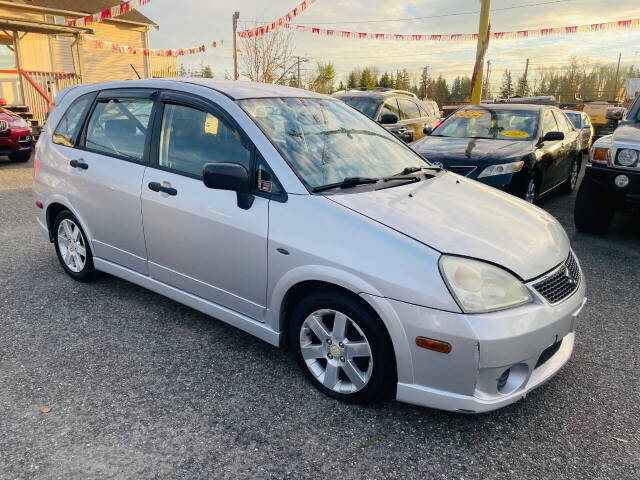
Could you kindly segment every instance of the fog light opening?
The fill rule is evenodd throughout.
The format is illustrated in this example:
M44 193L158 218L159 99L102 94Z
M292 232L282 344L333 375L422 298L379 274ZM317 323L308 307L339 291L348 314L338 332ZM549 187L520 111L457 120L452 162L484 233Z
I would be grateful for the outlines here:
M500 376L497 380L497 391L502 394L509 394L515 391L524 385L528 376L529 368L527 364L521 363L507 368Z
M616 175L614 182L616 186L620 188L624 188L628 186L629 184L629 180L628 176L624 175L618 175L617 177Z

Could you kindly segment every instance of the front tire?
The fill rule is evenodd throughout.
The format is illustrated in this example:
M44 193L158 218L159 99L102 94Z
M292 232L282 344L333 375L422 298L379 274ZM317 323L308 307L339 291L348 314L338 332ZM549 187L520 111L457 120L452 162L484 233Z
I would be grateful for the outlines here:
M568 195L574 192L577 185L579 175L580 171L580 163L578 159L574 159L568 176L566 180L562 185L560 189L561 193Z
M611 200L599 185L589 178L585 176L578 191L574 211L574 222L576 227L580 232L594 234L603 234L607 232L614 216L615 210Z
M327 395L345 402L360 404L391 398L395 391L395 356L384 326L380 320L358 301L340 292L325 291L311 294L302 300L293 310L289 330L289 343L300 367L314 386Z
M56 253L61 264L66 273L76 280L83 282L91 281L95 276L95 271L90 247L88 243L86 235L75 217L67 209L58 214L54 222L53 230L54 242Z

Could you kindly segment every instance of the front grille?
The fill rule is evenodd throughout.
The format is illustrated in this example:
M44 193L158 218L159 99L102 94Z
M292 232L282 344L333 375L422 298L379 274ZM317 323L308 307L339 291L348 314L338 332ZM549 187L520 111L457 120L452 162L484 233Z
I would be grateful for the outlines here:
M553 344L543 351L536 363L535 368L536 369L540 367L555 355L560 348L562 343L562 339L560 341Z
M570 253L566 261L554 274L535 284L533 286L549 303L554 304L558 303L566 298L576 291L580 283L581 277L579 268L573 253Z
M475 166L450 166L445 168L447 170L462 176L467 176L471 174L477 167Z
M8 122L4 120L0 120L0 131L4 131L8 129L9 127Z

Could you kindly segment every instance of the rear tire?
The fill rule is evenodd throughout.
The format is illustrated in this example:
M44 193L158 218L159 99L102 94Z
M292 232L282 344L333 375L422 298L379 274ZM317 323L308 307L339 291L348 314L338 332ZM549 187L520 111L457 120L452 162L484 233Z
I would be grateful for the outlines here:
M32 151L30 148L28 151L21 151L15 152L9 155L9 158L11 162L19 163L20 162L26 162L30 159Z
M63 210L57 216L53 225L53 232L55 250L59 260L63 268L67 274L77 281L86 282L93 280L96 274L93 263L92 253L86 236L77 219L67 210Z
M394 351L384 325L372 312L356 300L340 292L327 290L313 293L304 298L293 310L289 324L288 335L289 344L301 369L314 386L330 397L350 403L363 404L394 397L396 376Z
M574 211L574 222L576 227L580 232L594 234L603 234L607 232L614 216L615 210L611 199L607 197L606 193L599 185L589 178L585 176L578 191Z

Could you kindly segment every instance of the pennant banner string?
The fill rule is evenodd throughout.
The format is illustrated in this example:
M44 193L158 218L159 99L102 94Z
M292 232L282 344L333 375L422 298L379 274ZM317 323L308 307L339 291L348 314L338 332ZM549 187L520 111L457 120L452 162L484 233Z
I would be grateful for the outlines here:
M122 53L135 54L133 55L141 54L145 56L156 57L173 57L203 53L206 51L206 46L202 45L194 47L169 49L148 49L130 46L107 41L90 38L86 36L82 36L83 42L94 48L108 49ZM222 41L214 42L210 45L214 48L222 45Z
M293 19L303 13L307 8L313 4L317 0L304 0L300 3L289 12L273 22L269 24L262 25L254 28L237 32L237 35L241 38L253 38L261 36L281 27L285 27L286 25L290 24Z
M478 33L468 34L394 34L361 32L326 29L304 25L286 24L283 26L294 31L339 38L345 38L367 40L425 41L437 42L448 41L477 41ZM493 32L490 36L491 40L517 39L528 38L538 38L555 35L568 35L581 33L602 32L626 29L640 29L640 18L631 19L611 22L574 26L500 32Z
M145 5L151 2L151 0L129 0L109 8L107 8L99 12L76 19L72 19L67 22L67 26L78 27L82 27L103 21L104 20L121 16L130 11Z

